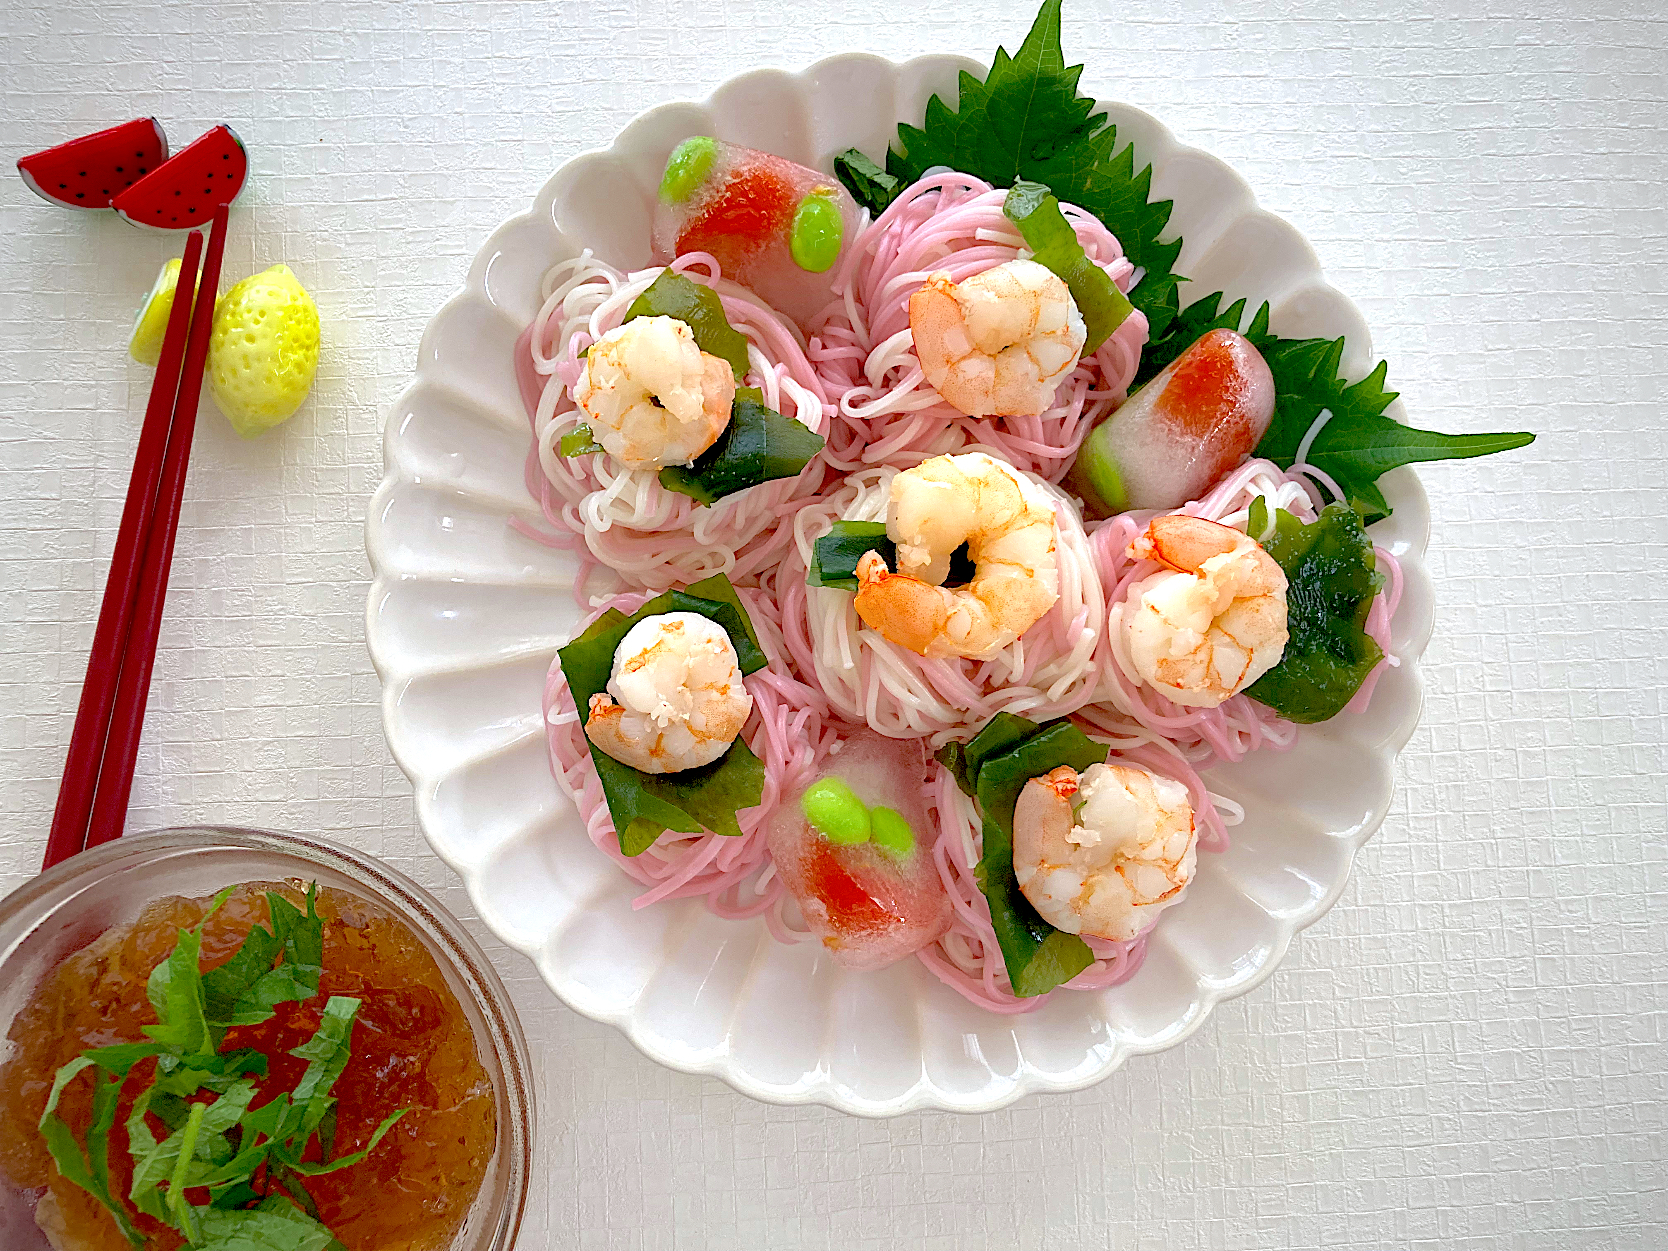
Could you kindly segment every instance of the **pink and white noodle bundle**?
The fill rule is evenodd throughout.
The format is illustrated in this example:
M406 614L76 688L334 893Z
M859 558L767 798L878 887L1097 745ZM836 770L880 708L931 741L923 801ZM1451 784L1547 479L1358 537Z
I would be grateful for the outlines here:
M838 412L829 436L828 461L846 472L873 465L905 466L977 443L1010 463L1056 483L1062 478L1090 426L1124 399L1148 335L1147 318L1137 309L1061 383L1053 406L1038 416L971 419L943 401L926 381L914 352L908 317L908 299L933 272L944 270L955 283L1025 254L1024 240L1002 210L1006 193L964 173L929 174L906 190L858 237L843 260L833 289L841 301L814 330L810 355L829 397L838 397ZM1092 214L1069 204L1061 206L1087 253L1126 293L1134 284L1134 269L1111 232Z
M721 572L739 580L777 565L792 537L780 523L820 488L827 470L819 456L797 478L774 481L703 506L688 496L662 487L654 470L626 469L605 452L564 458L558 441L585 418L571 396L585 366L579 353L623 321L628 307L662 271L660 266L624 274L586 254L554 266L543 281L544 304L516 349L517 375L535 436L527 467L527 484L555 533L535 537L576 550L582 559L575 589L583 605L592 582L600 592L628 588L669 589ZM727 320L748 338L748 384L762 389L766 405L826 436L834 409L793 328L744 288L720 278L716 261L702 252L679 257L669 268L718 291Z
M799 670L813 681L836 713L894 738L931 737L935 746L956 732L975 729L1001 710L1041 721L1073 712L1093 696L1105 624L1105 598L1077 508L1059 489L1031 478L1055 503L1060 594L1054 606L1019 638L986 661L924 657L889 641L858 619L853 592L804 584L816 539L830 531L833 520L885 521L893 469L871 468L852 475L844 486L801 508L792 523L793 543L778 580L783 633L788 650Z
M1162 568L1156 562L1131 560L1127 548L1156 513L1125 513L1096 525L1089 546L1108 593L1107 648L1111 661L1103 666L1100 686L1083 715L1093 721L1109 716L1114 723L1133 722L1172 745L1179 755L1195 765L1238 760L1261 746L1283 751L1296 741L1298 727L1247 695L1239 693L1213 709L1178 706L1143 682L1134 665L1123 626L1129 588ZM1302 464L1287 472L1268 460L1251 459L1232 472L1203 497L1175 511L1246 530L1251 502L1262 495L1269 509L1282 508L1306 523L1315 520L1322 497L1315 483L1322 480L1331 491L1336 487L1320 470ZM1345 709L1358 711L1364 706L1383 669L1400 663L1390 650L1389 622L1401 595L1401 571L1394 557L1383 548L1374 548L1379 567L1390 579L1371 607L1365 628L1386 654Z
M995 1013L1014 1014L1036 1010L1055 992L1027 998L1015 997L991 922L988 904L974 872L982 851L982 824L971 800L962 793L947 769L939 768L931 795L939 830L931 852L955 912L951 929L940 941L916 953L921 961L938 979L979 1006ZM1127 725L1119 729L1090 728L1093 738L1111 745L1110 761L1143 767L1178 780L1189 789L1200 850L1221 850L1227 846L1226 827L1244 819L1239 805L1211 793L1191 766L1138 726ZM1150 928L1125 943L1085 937L1096 961L1061 987L1067 990L1097 990L1122 983L1135 973L1144 958Z
M686 835L669 830L639 856L626 856L621 849L572 695L559 663L553 665L547 678L543 709L556 781L575 804L591 842L648 889L633 902L639 908L667 899L704 895L712 912L732 919L754 916L780 905L783 889L770 867L764 820L782 798L807 785L835 739L825 722L827 705L818 692L799 681L786 660L775 605L764 591L743 587L738 592L770 664L744 679L755 705L741 735L766 769L762 804L738 813L739 837L709 833ZM576 637L610 606L630 616L650 597L646 592L618 596L589 616L575 632Z

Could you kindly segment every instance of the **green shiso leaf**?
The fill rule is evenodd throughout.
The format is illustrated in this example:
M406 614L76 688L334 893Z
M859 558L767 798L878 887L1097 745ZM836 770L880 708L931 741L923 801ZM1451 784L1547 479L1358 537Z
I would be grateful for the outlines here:
M387 1117L377 1126L366 1146L357 1152L326 1161L322 1160L314 1163L291 1162L289 1166L292 1171L302 1176L317 1176L355 1165L367 1158L385 1135L408 1109L402 1109Z
M1345 339L1285 339L1269 332L1269 305L1264 303L1244 326L1245 299L1224 308L1222 292L1188 305L1165 334L1151 340L1145 348L1133 386L1143 385L1205 333L1222 327L1242 332L1270 367L1276 390L1275 414L1254 454L1289 469L1307 432L1324 411L1332 414L1310 446L1306 460L1335 479L1348 502L1368 524L1388 516L1391 509L1376 485L1378 476L1406 464L1486 455L1525 446L1535 438L1529 433L1451 435L1405 427L1384 413L1397 394L1384 388L1388 366L1383 361L1365 378L1351 385L1339 374Z
M674 466L660 469L659 480L665 488L685 494L704 505L773 480L796 477L825 445L825 439L800 423L738 393L729 422L715 443L688 467Z
M267 928L256 924L230 960L202 976L205 1018L212 1024L224 1025L254 1023L236 1019L239 1003L267 973L274 972L273 963L282 950L282 940ZM270 1006L265 1015L254 1019L263 1021L272 1015Z
M341 1246L329 1229L287 1200L277 1196L268 1196L252 1209L230 1210L214 1206L197 1209L200 1241L193 1245L200 1251L328 1251Z
M761 803L765 768L739 735L725 754L710 765L674 774L649 775L629 767L589 744L590 755L601 782L623 854L640 855L667 829L690 834L708 830L723 835L740 836L735 813ZM682 591L669 591L651 599L629 617L613 609L604 613L581 635L557 653L583 723L588 721L590 696L606 691L616 650L630 628L647 617L678 611L699 613L723 627L736 650L741 672L749 675L768 664L738 597L724 575L715 575Z
M1013 812L1025 783L1063 764L1080 771L1106 759L1107 748L1095 743L1067 720L1061 719L1035 728L1035 732L998 754L996 749L1024 729L1007 722L990 741L976 750L970 742L968 755L977 760L975 796L982 818L983 850L975 874L989 905L993 927L1015 995L1024 998L1046 993L1088 967L1095 957L1081 938L1056 929L1043 920L1020 890L1013 870Z
M300 1113L299 1125L288 1147L282 1151L292 1165L299 1158L308 1140L333 1106L330 1091L350 1058L352 1029L361 1000L346 996L331 996L327 1001L319 1024L310 1040L289 1051L291 1056L309 1062L290 1097L292 1108L288 1121L293 1123L296 1110Z
M97 1187L96 1195L107 1207L116 1208L110 1188L109 1163L109 1137L115 1121L123 1080L121 1075L103 1074L95 1077L95 1085L92 1115L87 1137L87 1159L91 1176ZM127 1228L126 1220L118 1220L125 1236Z
M160 1021L147 1029L152 1041L90 1049L59 1071L39 1128L63 1176L98 1197L134 1246L144 1245L124 1206L109 1192L109 1142L124 1081L141 1060L156 1059L156 1077L138 1094L125 1125L133 1176L127 1196L138 1210L180 1231L193 1248L339 1251L341 1245L318 1220L316 1208L297 1174L343 1169L363 1160L405 1110L387 1116L363 1150L332 1160L335 1100L329 1092L348 1062L358 1000L334 996L326 1002L318 1030L291 1054L309 1062L294 1091L281 1091L251 1111L269 1070L268 1056L252 1048L220 1051L228 1025L267 1020L276 1004L315 997L323 963L323 923L317 912L317 883L306 893L305 912L277 894L268 894L272 928L253 927L230 959L205 975L198 968L204 927L235 887L217 894L195 930L180 930L174 950L152 970L145 989ZM92 1112L84 1148L55 1112L63 1090L79 1073L95 1070ZM281 1199L256 1188L254 1179L264 1164L267 1190L280 1185L291 1198ZM318 1164L298 1164L316 1136L321 1148ZM209 1205L190 1203L188 1191L207 1189ZM150 1127L153 1116L168 1132L159 1142Z
M879 216L896 196L902 186L898 178L887 172L854 147L840 153L834 159L835 173L857 202L870 210L872 215Z
M1286 510L1274 510L1274 534L1262 546L1286 571L1289 638L1280 662L1246 689L1246 693L1294 722L1311 723L1329 719L1345 707L1384 653L1363 628L1374 596L1383 584L1372 545L1356 512L1340 502L1323 507L1316 521L1306 525ZM1255 537L1268 531L1268 511L1260 495L1251 507L1248 530Z
M199 1102L191 1105L186 1126L181 1130L169 1180L167 1206L176 1227L185 1235L188 1243L198 1242L197 1231L190 1205L186 1197L185 1177L197 1148L203 1121L209 1105Z
M255 925L231 960L202 976L206 1016L211 1026L252 1025L270 1019L279 1003L304 1001L317 993L322 967L323 922L316 913L316 885L309 893L305 915L280 895L267 893L272 929ZM284 960L274 968L273 961L282 953Z
M181 1123L164 1141L156 1142L142 1122L148 1100L142 1098L131 1113L128 1124L134 1167L130 1195L143 1211L183 1229L183 1221L179 1216L180 1190L208 1183L200 1179L224 1180L220 1175L237 1176L224 1167L236 1158L225 1135L242 1119L257 1090L254 1081L240 1081L212 1103L179 1104L174 1110L187 1112ZM170 1183L167 1196L160 1195L156 1189L163 1182ZM242 1173L252 1173L259 1156ZM153 1101L148 1110L160 1112ZM171 1217L159 1215L159 1211L170 1213Z
M180 929L174 951L153 969L147 981L147 997L160 1018L157 1025L141 1027L143 1033L178 1058L212 1056L218 1047L219 1034L211 1030L205 1016L205 992L198 966L203 928L236 888L228 887L217 894L197 927L190 931Z
M161 1055L165 1049L158 1043L126 1043L85 1051L81 1056L113 1075L123 1077L141 1060Z
M1106 272L1089 258L1060 207L1058 199L1043 184L1021 180L1015 183L1004 201L1004 214L1016 225L1035 259L1066 283L1085 323L1087 333L1081 356L1091 355L1134 309Z
M572 431L561 436L558 441L558 452L564 458L599 453L605 450L600 444L595 441L592 429L588 424L581 423Z
M640 316L670 316L689 325L699 349L730 363L737 383L745 377L748 365L746 336L733 328L724 314L720 297L716 291L668 269L663 271L632 303L627 310L622 324Z
M959 97L954 111L936 95L929 101L922 127L900 125L898 145L887 153L886 168L905 187L937 165L977 176L997 187L1009 187L1024 179L1046 185L1058 198L1093 213L1117 236L1127 256L1143 273L1128 299L1147 316L1152 335L1162 333L1177 311L1177 277L1172 271L1180 246L1179 240L1162 241L1172 208L1171 201L1149 202L1151 166L1136 170L1132 145L1117 146L1116 130L1076 88L1083 66L1065 66L1060 37L1060 0L1045 0L1023 44L1012 57L1000 47L984 80L964 72L959 79Z
M66 1180L86 1191L110 1211L123 1235L133 1245L140 1248L144 1243L121 1204L115 1200L109 1188L109 1131L113 1125L122 1081L122 1075L95 1073L93 1116L85 1152L65 1122L55 1112L65 1087L81 1072L95 1066L95 1061L84 1055L62 1065L57 1072L38 1126L56 1167Z

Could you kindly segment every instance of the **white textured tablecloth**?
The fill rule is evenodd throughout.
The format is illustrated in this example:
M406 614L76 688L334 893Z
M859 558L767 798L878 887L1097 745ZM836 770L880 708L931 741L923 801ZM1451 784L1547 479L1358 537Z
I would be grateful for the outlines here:
M1277 975L1181 1046L1077 1095L1033 1098L988 1116L912 1115L881 1123L749 1102L715 1080L669 1073L556 1001L525 963L472 922L514 992L539 1072L539 1178L523 1247L1385 1246L1459 1248L1668 1246L1668 853L1665 848L1668 297L1668 27L1658 0L1602 0L1587 19L1474 0L1440 3L1104 4L1070 2L1065 41L1090 93L1127 99L1230 163L1316 246L1332 281L1362 305L1415 423L1450 431L1533 428L1541 441L1511 456L1426 469L1438 605L1423 721L1401 761L1398 799L1335 910L1298 941ZM492 227L524 206L552 169L658 101L698 97L750 66L799 67L831 51L989 54L1024 37L1030 6L761 2L159 4L7 0L0 8L0 97L8 159L103 124L155 112L179 144L224 119L247 141L253 170L226 252L227 282L282 259L318 297L326 344L314 399L280 432L242 443L204 401L134 799L134 827L203 820L325 832L388 858L470 918L466 897L416 833L408 785L387 755L363 636L365 502L381 474L379 425L411 368L420 334ZM42 850L149 376L123 354L131 311L177 240L44 205L7 172L0 195L0 892L26 880Z

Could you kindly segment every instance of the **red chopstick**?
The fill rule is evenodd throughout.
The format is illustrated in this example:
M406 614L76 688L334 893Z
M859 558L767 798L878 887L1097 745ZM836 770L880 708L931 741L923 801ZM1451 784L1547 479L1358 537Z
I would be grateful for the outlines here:
M189 236L136 455L43 864L47 869L85 848L118 837L122 831L166 591L209 339L226 232L227 211L217 211L199 283L197 263L204 247L199 231Z
M221 207L214 218L191 323L189 339L157 495L155 512L143 554L136 608L129 634L85 842L88 848L119 838L124 826L166 596L211 331L227 228L228 209Z
M136 450L126 499L85 676L43 864L47 869L83 848L141 574L140 557L150 529L186 349L202 245L202 234L194 230L188 237L172 307Z

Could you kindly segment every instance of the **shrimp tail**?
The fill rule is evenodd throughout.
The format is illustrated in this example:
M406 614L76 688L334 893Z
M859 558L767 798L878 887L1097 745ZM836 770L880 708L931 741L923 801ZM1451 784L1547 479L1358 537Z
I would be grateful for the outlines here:
M1167 514L1154 518L1145 530L1130 543L1128 553L1134 560L1150 559L1178 572L1196 573L1208 559L1236 551L1248 542L1242 532L1216 522L1184 514Z
M925 656L944 653L934 649L941 646L951 607L950 595L942 589L905 575L890 572L884 559L876 552L870 551L861 558L856 571L859 583L854 607L862 621L890 642Z

